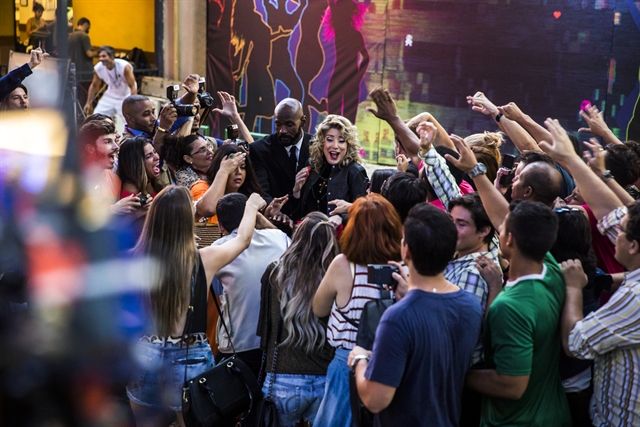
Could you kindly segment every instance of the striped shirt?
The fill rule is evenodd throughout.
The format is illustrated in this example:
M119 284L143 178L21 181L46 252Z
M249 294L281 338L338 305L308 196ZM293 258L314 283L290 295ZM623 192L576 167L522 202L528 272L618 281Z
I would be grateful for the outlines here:
M577 323L569 334L569 349L575 357L586 359L594 359L594 392L591 402L590 413L594 426L640 426L640 268L626 275L625 281L606 304ZM611 239L620 231L620 222L626 212L626 208L618 208L600 220L598 226L601 232Z
M350 299L344 308L338 308L335 300L333 302L327 328L327 341L334 347L350 350L356 345L357 328L348 322L345 318L353 321L359 323L363 308L366 302L380 298L380 290L377 284L367 284L367 266L355 265L351 264L352 268L352 274L355 270Z

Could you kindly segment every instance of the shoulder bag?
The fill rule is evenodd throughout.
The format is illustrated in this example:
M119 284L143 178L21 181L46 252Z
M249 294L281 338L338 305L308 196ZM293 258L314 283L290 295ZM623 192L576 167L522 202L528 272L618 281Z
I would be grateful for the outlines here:
M246 416L251 413L255 401L261 400L262 394L260 387L255 377L248 366L237 357L233 344L230 340L233 353L231 357L224 359L213 368L193 378L186 380L187 371L185 367L182 407L185 425L189 427L203 427L234 426L241 415ZM185 339L193 315L194 279L192 275L191 288L191 302L187 314L187 320L183 334ZM216 298L213 298L225 330L230 337L228 330ZM186 358L188 364L188 354L189 342L186 338L187 345Z

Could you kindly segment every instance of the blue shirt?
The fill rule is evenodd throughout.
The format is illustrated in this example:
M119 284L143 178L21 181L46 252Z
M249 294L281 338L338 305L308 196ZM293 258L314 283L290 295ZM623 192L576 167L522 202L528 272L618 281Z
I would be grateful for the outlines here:
M372 354L364 376L368 379L396 388L394 398L388 407L376 415L376 426L458 426L460 420L461 398L465 375L471 364L472 356L479 337L482 318L481 306L474 296L462 289L452 293L440 294L416 290L409 291L403 299L386 310L377 329Z

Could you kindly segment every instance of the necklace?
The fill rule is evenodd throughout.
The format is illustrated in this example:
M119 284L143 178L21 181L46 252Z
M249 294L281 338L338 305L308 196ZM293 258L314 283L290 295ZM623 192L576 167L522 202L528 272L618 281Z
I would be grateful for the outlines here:
M319 205L321 200L325 198L327 194L327 179L321 176L319 179L318 183L312 187L312 192L314 199L316 199L317 204ZM317 193L316 191L317 188Z

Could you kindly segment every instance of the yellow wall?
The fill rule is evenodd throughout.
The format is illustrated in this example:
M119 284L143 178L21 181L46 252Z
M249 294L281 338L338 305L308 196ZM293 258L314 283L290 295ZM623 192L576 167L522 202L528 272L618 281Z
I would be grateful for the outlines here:
M73 0L74 22L84 16L91 21L91 28L89 34L93 46L109 45L115 48L128 50L137 47L146 52L154 52L154 0Z

